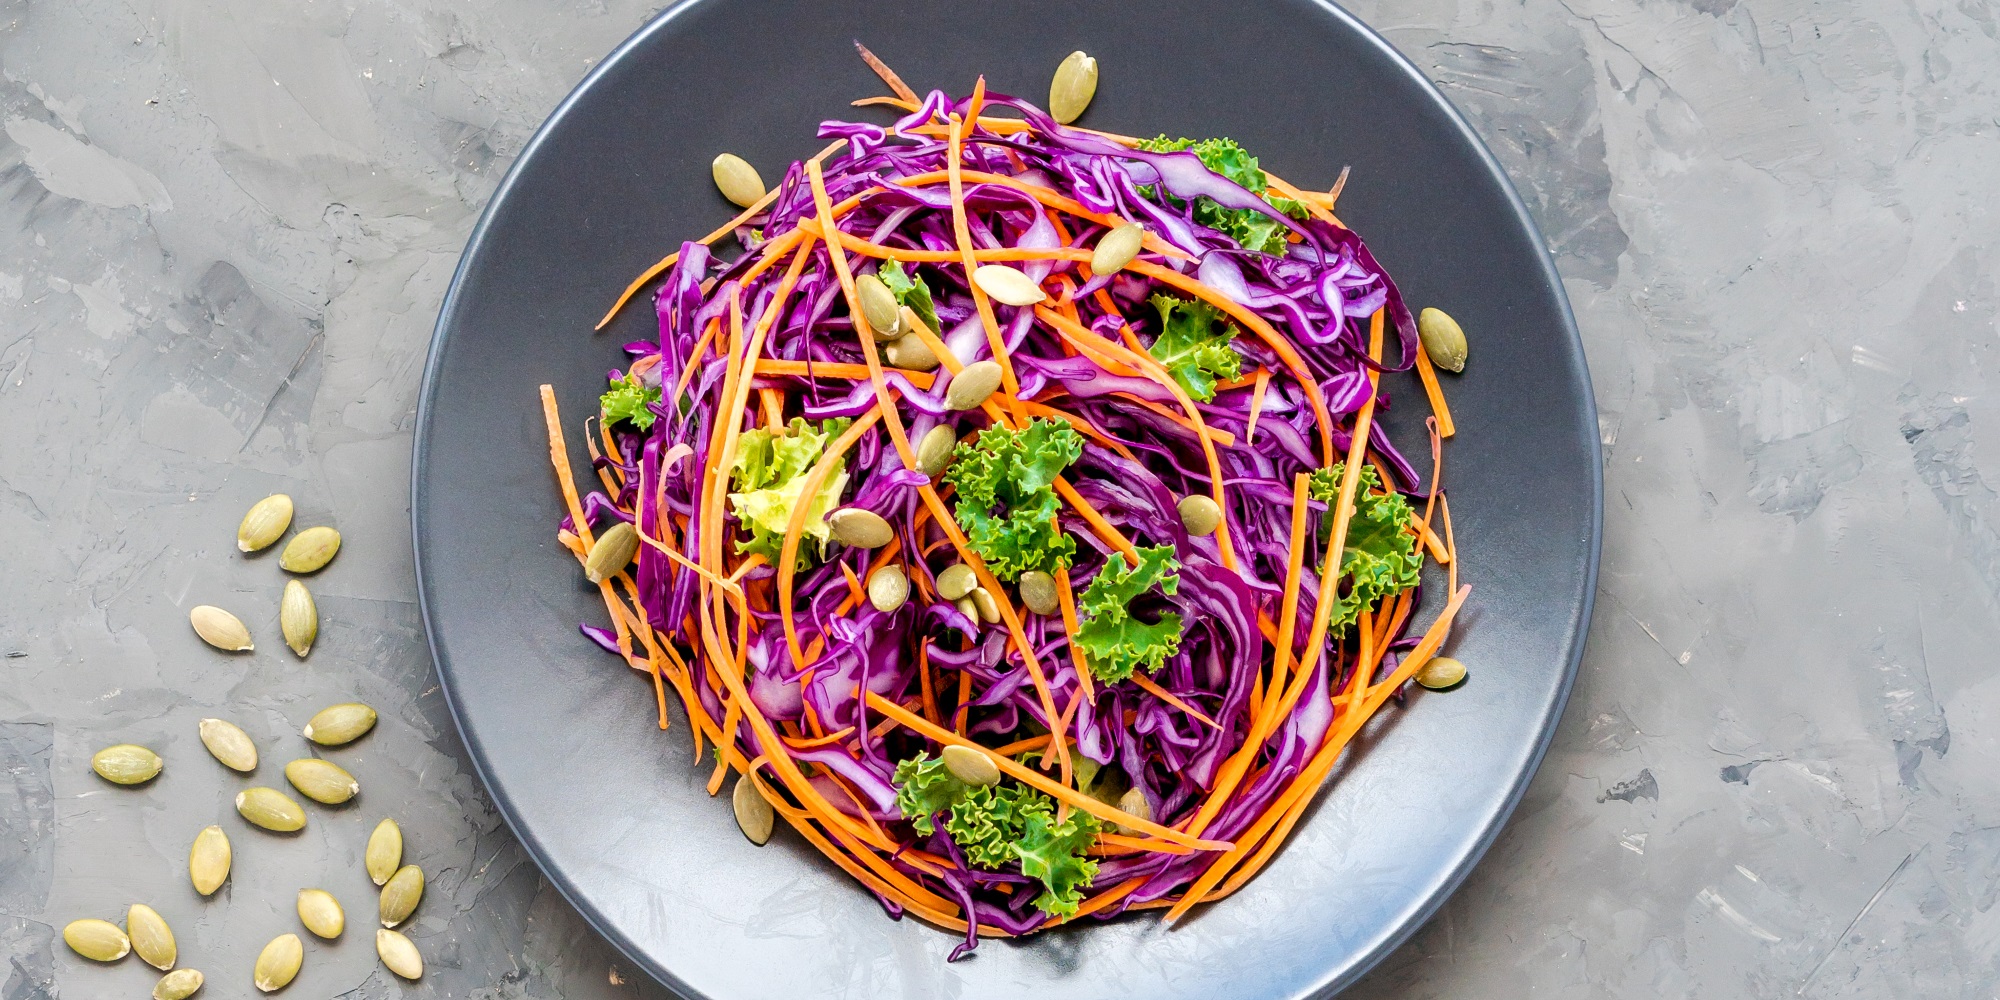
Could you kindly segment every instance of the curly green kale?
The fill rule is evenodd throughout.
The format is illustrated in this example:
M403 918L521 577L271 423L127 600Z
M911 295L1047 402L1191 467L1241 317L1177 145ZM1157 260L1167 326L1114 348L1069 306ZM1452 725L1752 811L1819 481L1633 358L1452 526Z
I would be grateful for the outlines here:
M937 814L945 813L945 828L971 865L993 871L1018 861L1023 874L1043 881L1045 890L1034 905L1053 916L1074 913L1080 899L1080 889L1094 877L1097 863L1083 855L1094 840L1099 826L1087 813L1075 812L1060 824L1055 821L1055 801L1039 791L1013 783L991 786L969 785L950 774L942 759L923 754L899 763L894 774L897 807L920 835L935 833Z
M731 472L734 489L729 495L734 514L750 537L737 543L738 553L763 555L774 566L779 560L785 530L804 490L806 474L825 451L826 444L852 424L849 418L833 418L815 425L795 416L787 427L775 432L760 428L743 432ZM823 550L831 534L825 518L838 504L838 498L847 481L844 458L837 461L810 501L802 535L818 542ZM798 569L808 564L803 546L797 554Z
M1308 215L1298 202L1267 193L1268 184L1257 159L1231 138L1214 138L1201 140L1171 139L1162 135L1154 139L1139 141L1138 148L1151 152L1192 151L1212 171L1262 197L1280 212L1296 219L1305 219ZM1287 248L1289 229L1274 219L1250 209L1226 209L1207 197L1196 197L1193 218L1195 222L1228 235L1246 249L1281 254Z
M1161 317L1161 332L1147 351L1192 398L1204 402L1214 399L1216 381L1236 379L1241 373L1241 356L1228 346L1238 331L1219 308L1205 301L1181 299L1155 293L1149 300Z
M921 277L905 273L900 261L888 260L878 268L877 275L896 298L899 304L908 307L933 331L940 329L931 292Z
M1081 900L1081 889L1090 883L1097 873L1098 863L1083 854L1098 834L1098 822L1092 815L1073 809L1062 822L1057 823L1051 814L1038 814L1027 817L1026 830L1015 846L1023 874L1043 881L1046 890L1033 902L1038 909L1053 916L1075 915Z
M1354 513L1350 519L1341 562L1341 574L1350 579L1350 586L1337 602L1328 633L1339 637L1356 621L1361 611L1418 583L1423 559L1418 539L1407 530L1413 514L1406 500L1399 493L1372 494L1379 481L1373 467L1362 466L1357 486ZM1336 503L1345 463L1314 471L1308 487L1310 496L1330 504ZM1333 525L1331 506L1320 527L1322 539L1330 537Z
M1074 540L1062 532L1057 519L1059 504L1052 485L1056 477L1082 454L1083 437L1065 423L1036 418L1019 432L1001 426L988 427L973 440L959 444L944 480L956 490L955 518L993 575L1009 582L1028 570L1050 571L1067 565L1076 548Z
M1169 597L1178 590L1178 566L1172 545L1138 547L1139 564L1134 568L1115 556L1108 560L1078 601L1079 626L1075 636L1093 676L1108 683L1128 679L1137 667L1144 666L1149 673L1157 671L1178 648L1182 632L1180 615L1171 612L1161 614L1157 623L1148 624L1131 616L1129 604L1156 585Z
M608 425L628 420L638 431L648 431L656 418L647 405L662 398L662 388L644 385L636 374L628 374L621 379L610 382L610 388L601 396L600 403L604 423Z

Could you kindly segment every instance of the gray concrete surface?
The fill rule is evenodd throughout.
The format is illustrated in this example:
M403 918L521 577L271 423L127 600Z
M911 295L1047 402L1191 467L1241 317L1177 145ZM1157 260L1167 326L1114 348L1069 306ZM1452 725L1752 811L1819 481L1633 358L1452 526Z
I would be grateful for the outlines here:
M210 974L209 996L240 997L261 942L293 927L291 889L318 882L347 903L356 927L337 945L314 944L293 996L662 997L612 955L523 858L468 768L432 677L415 608L405 504L415 388L436 306L482 203L548 108L654 8L641 0L9 0L0 10L0 664L0 999L144 995L153 978L135 961L91 969L59 945L61 924L147 899L178 928L184 962ZM1996 372L2000 228L2000 11L1984 0L1359 0L1354 8L1432 73L1512 170L1556 251L1587 342L1602 415L1608 486L1604 575L1588 656L1557 743L1518 816L1461 893L1355 997L1994 997L2000 982L2000 680L1992 677L2000 583ZM384 721L363 744L328 752L367 787L355 808L315 812L303 835L273 839L234 820L229 797L307 750L295 730L320 705L356 697L380 707ZM251 500L280 489L299 499L301 523L338 523L348 549L314 584L326 622L318 651L301 663L276 641L276 560L235 554L230 529ZM433 970L416 988L393 983L373 958L361 843L379 815L399 815L433 884L413 930ZM203 904L184 882L189 838L214 820L239 844L232 886ZM255 779L227 777L199 748L196 719L229 716L261 740L266 762ZM166 754L168 770L144 790L115 790L88 773L90 752L129 739ZM221 658L193 642L185 609L204 601L237 609L261 639L254 656Z

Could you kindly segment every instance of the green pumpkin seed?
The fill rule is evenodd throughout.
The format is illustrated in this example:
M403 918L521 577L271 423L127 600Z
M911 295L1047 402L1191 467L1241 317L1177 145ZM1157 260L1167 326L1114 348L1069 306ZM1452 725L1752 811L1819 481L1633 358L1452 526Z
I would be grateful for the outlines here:
M956 609L976 627L980 619L978 607L969 595L958 599L955 603Z
M893 613L907 602L910 588L908 578L899 566L884 565L871 573L866 585L869 600L872 606L882 613Z
M218 826L211 825L198 833L191 847L189 859L190 880L200 895L207 896L213 894L229 876L232 860L232 849L225 832Z
M421 900L425 884L423 872L417 865L404 865L395 872L384 886L379 898L379 917L383 927L395 927L411 915Z
M741 157L731 153L722 153L712 161L712 177L717 187L727 200L741 207L748 208L762 198L766 192L765 184L754 167Z
M123 958L132 949L126 933L109 921L90 918L73 921L64 927L63 938L70 948L83 957L97 962L112 962Z
M239 525L238 538L239 550L246 553L261 550L276 542L289 526L294 512L293 501L287 494L273 494L254 504L246 514Z
M933 371L939 367L940 361L926 342L914 335L906 335L888 344L883 355L892 368L923 372Z
M1150 822L1153 818L1150 805L1142 790L1135 786L1125 791L1118 801L1118 808L1124 812L1137 818ZM1121 823L1114 826L1117 831L1128 836L1139 836L1142 831Z
M1050 574L1037 570L1031 570L1022 573L1018 581L1018 589L1024 605L1031 611L1040 615L1051 615L1056 613L1060 606L1055 580Z
M951 744L942 748L941 754L944 765L951 774L967 784L982 786L997 785L1001 778L1001 773L998 767L988 755L978 750L963 745Z
M937 575L936 588L940 596L949 601L956 601L967 597L978 585L976 575L969 565L960 563L949 567Z
M895 339L905 332L901 328L901 307L894 294L879 277L873 274L864 274L855 278L856 294L863 318L876 341L887 342Z
M185 1000L201 989L204 979L202 973L195 969L185 968L168 973L159 980L152 992L153 1000Z
M126 922L126 929L133 950L144 961L162 971L172 970L177 958L177 945L171 929L163 918L149 906L135 903L129 907Z
M994 595L982 586L974 587L969 596L973 603L979 618L984 624L994 624L1002 621L998 603Z
M303 944L297 935L288 933L273 939L261 950L253 969L253 981L257 988L264 992L272 992L283 988L294 979L302 966Z
M1094 58L1081 51L1074 51L1060 63L1052 79L1049 102L1049 112L1058 123L1068 124L1080 117L1093 98L1098 80L1098 65Z
M379 929L376 936L376 946L379 958L392 973L404 979L415 980L422 976L424 969L421 955L414 944L405 935L393 930Z
M398 824L392 819L384 818L370 835L364 854L364 866L373 883L380 886L386 883L400 866L403 849L403 838Z
M769 841L775 826L775 812L771 805L757 789L748 774L739 777L732 791L732 807L741 831L754 844L761 846Z
M1194 494L1183 498L1178 505L1178 512L1188 533L1194 536L1205 536L1215 532L1222 522L1222 512L1218 504L1209 496Z
M235 805L240 815L255 826L274 832L293 832L303 828L307 818L300 805L277 790L260 786L245 789L236 796Z
M335 897L327 891L320 889L301 889L298 895L296 907L301 923L312 933L320 938L330 940L338 937L344 931L344 911Z
M377 721L377 713L372 707L361 703L343 703L328 707L315 714L301 732L306 738L323 746L340 746L353 741L370 731Z
M1110 274L1120 270L1136 258L1142 247L1145 230L1143 226L1133 223L1114 228L1100 238L1092 253L1090 268L1094 276L1100 276Z
M95 753L91 760L93 770L105 779L121 785L134 785L144 783L159 774L163 766L163 760L151 750L137 745L123 744L108 747Z
M976 409L988 400L1000 386L1002 381L1002 372L998 363L990 358L968 365L951 378L946 390L945 403L949 410L960 411Z
M1030 306L1046 301L1047 295L1038 284L1019 269L1005 264L986 264L976 268L973 273L973 283L988 296L1006 305L1021 307Z
M856 548L873 549L889 544L894 538L894 531L885 519L871 511L858 508L842 508L829 515L827 521L833 540Z
M280 620L281 632L289 648L300 657L306 656L316 638L319 620L314 599L305 586L298 580L289 580L282 595Z
M1467 343L1465 335L1457 322L1442 310L1426 307L1419 314L1418 329L1423 350L1437 367L1453 372L1463 372L1467 357Z
M634 525L627 522L619 521L597 538L584 563L584 574L591 583L601 583L626 569L636 556L641 543Z
M949 464L953 456L957 442L956 435L950 426L940 425L933 428L922 437L917 452L918 470L935 479Z
M358 782L346 771L332 762L317 758L301 758L288 763L284 769L288 781L303 795L321 804L336 805L347 801L360 791Z
M1460 661L1451 657L1437 656L1425 663L1417 672L1415 678L1420 685L1430 690L1443 690L1453 688L1462 683L1467 677L1467 667Z
M225 766L239 772L251 772L257 767L258 753L254 742L243 729L227 721L211 718L201 720L198 727L201 740L214 757Z
M217 607L202 605L190 609L190 620L194 629L203 640L218 649L233 652L254 650L254 645L247 627L234 615Z
M302 530L287 544L281 553L279 563L281 568L291 573L308 574L316 572L326 566L335 556L341 547L341 536L335 528L318 526Z

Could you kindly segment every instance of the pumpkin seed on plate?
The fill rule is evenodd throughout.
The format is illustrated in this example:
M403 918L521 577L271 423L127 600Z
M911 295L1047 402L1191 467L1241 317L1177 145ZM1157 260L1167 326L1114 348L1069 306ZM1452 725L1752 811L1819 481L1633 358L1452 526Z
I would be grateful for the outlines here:
M228 877L232 860L231 846L225 833L220 827L211 825L198 833L191 847L189 859L189 871L192 884L199 894L205 896L213 894Z
M885 519L870 510L849 507L836 510L826 518L833 540L857 548L874 549L888 544L894 537L894 531Z
M1121 270L1135 258L1141 249L1145 232L1144 227L1134 222L1112 229L1100 238L1093 250L1090 266L1093 275L1102 276Z
M301 732L306 738L323 746L340 746L353 741L366 734L377 722L377 713L372 707L361 703L343 703L327 707L315 714Z
M986 264L975 268L972 278L974 284L988 296L1006 305L1021 307L1034 305L1046 300L1047 295L1036 282L1019 269L1005 264Z
M360 791L358 782L346 771L332 762L317 758L301 758L289 762L284 769L288 781L303 795L321 804L336 805L347 801Z
M1222 522L1222 512L1218 504L1210 497L1198 493L1183 498L1176 507L1186 530L1193 536L1205 536L1215 532Z
M70 948L82 957L99 962L112 962L123 958L132 948L125 932L109 921L89 918L70 922L63 930L63 938Z
M775 826L775 812L771 805L757 789L751 778L746 774L738 777L732 792L732 805L735 816L741 830L752 843L761 846L769 841Z
M946 769L955 777L968 784L983 786L997 785L1002 775L998 767L987 754L963 745L952 744L942 747L941 756Z
M272 939L260 952L253 969L253 981L257 988L264 992L272 992L283 988L294 979L302 966L303 946L301 939L295 934L288 933Z
M1022 573L1018 581L1018 588L1023 604L1036 614L1051 615L1057 612L1060 606L1055 580L1050 574L1037 570L1029 570Z
M989 399L1000 386L1002 381L1002 371L997 362L990 358L966 366L949 380L944 401L948 410L960 411L976 409Z
M198 727L201 740L209 751L219 762L235 771L247 773L255 769L258 762L258 754L255 744L245 731L232 723L223 720L210 718L201 720Z
M893 613L907 602L910 588L908 578L900 567L886 564L871 573L866 585L867 594L871 605L882 613Z
M190 609L190 621L198 636L211 645L221 650L233 652L254 650L254 645L247 627L233 614L214 606L200 605Z
M152 992L153 1000L185 1000L201 989L204 979L202 973L195 969L184 968L168 973L159 980Z
M888 344L883 353L891 368L923 372L933 371L939 367L940 361L927 343L915 335L906 335Z
M281 553L279 562L282 569L291 573L307 574L316 572L328 564L341 548L341 535L333 527L317 526L302 531L293 537Z
M396 931L381 928L376 934L376 945L379 958L391 972L404 979L415 980L422 976L424 967L420 952L406 936Z
M601 583L626 569L634 559L641 543L636 530L631 523L619 521L597 538L585 561L584 574L591 583Z
M312 933L320 938L330 940L338 937L344 931L344 911L335 897L324 889L301 889L297 896L296 909L302 923Z
M239 525L238 538L239 550L246 553L261 550L276 542L289 526L294 512L293 501L287 494L274 494L259 501L250 508Z
M275 832L293 832L303 828L307 818L300 805L282 793L267 787L258 786L245 789L235 797L235 806L244 819L261 828Z
M740 207L747 208L765 195L766 187L756 169L744 159L732 153L721 153L712 162L712 176L715 183L726 199Z
M1454 372L1463 372L1467 357L1467 342L1464 332L1453 318L1441 310L1427 306L1419 313L1418 328L1422 348L1436 366Z
M304 584L295 579L287 582L281 601L280 625L282 634L289 648L300 657L306 656L317 636L318 616L314 599Z
M364 866L373 883L380 886L386 883L400 866L403 849L403 838L398 824L392 819L384 818L370 835L364 854Z
M983 623L992 624L1000 622L1001 618L999 606L995 596L983 586L973 588L969 596L973 603L979 618Z
M955 603L956 609L975 626L979 623L980 617L978 607L969 595L959 598Z
M1467 667L1460 661L1451 657L1438 656L1431 659L1418 670L1415 678L1420 685L1430 690L1443 690L1455 687L1463 682L1467 675Z
M162 758L147 748L129 743L104 748L93 755L91 762L93 770L105 779L121 785L134 785L146 782L159 774L163 766Z
M956 601L967 597L978 584L976 575L969 565L961 563L948 567L937 575L936 586L939 595L948 601Z
M384 886L379 901L379 918L384 927L395 927L410 916L422 898L425 882L423 873L417 865L404 865L395 872Z
M950 426L940 425L933 428L922 437L917 450L918 470L934 479L950 464L957 442L956 435Z
M855 278L856 295L863 317L875 340L885 342L894 340L904 332L901 328L901 307L894 294L876 274L864 274Z
M1093 98L1098 80L1098 65L1094 58L1081 51L1075 51L1068 55L1059 65L1052 79L1049 102L1049 112L1058 123L1068 124L1080 117Z
M162 971L172 970L177 958L177 946L170 927L157 911L146 905L136 903L127 908L126 929L133 951L144 961Z
M1135 786L1123 793L1118 803L1119 809L1133 816L1150 822L1152 818L1151 807L1142 790ZM1125 824L1115 824L1116 831L1128 836L1140 835L1140 831Z

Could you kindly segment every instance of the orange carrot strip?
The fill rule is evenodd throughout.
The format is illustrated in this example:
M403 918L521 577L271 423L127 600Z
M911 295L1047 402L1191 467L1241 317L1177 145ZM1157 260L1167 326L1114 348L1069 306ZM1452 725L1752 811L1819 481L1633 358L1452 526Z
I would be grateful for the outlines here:
M1246 447L1254 442L1254 434L1264 402L1272 374L1268 368L1260 366L1254 378L1254 386L1244 438Z
M1031 184L1014 177L987 172L960 169L963 180L1012 188L1028 195L1047 207L1112 228L1131 221L1118 216L1094 212L1073 199L1061 195L1050 189ZM1148 231L1142 244L1146 250L1178 260L1192 259L1187 253ZM948 180L948 171L932 171L894 179L890 182L905 187L925 186Z
M1189 705L1163 688L1140 672L1135 671L1130 678L1136 686L1214 729L1221 730L1219 724L1205 714Z
M871 377L866 365L830 362L806 362L766 358L758 361L752 370L759 375L797 377L831 378L863 380ZM895 372L907 379L918 388L927 390L932 387L935 377L932 373L900 368L883 368L884 372Z
M928 250L875 243L849 233L835 231L836 240L846 249L870 258L916 263L936 263L963 262L965 253L955 250ZM1051 260L1088 261L1092 251L1066 247L1041 248L1027 247L982 247L973 249L973 259L982 263ZM800 228L813 235L824 238L825 232L816 221L808 219L800 222Z
M1083 497L1063 478L1059 476L1054 479L1054 488L1064 501L1072 506L1099 537L1125 556L1128 562L1134 566L1138 565L1138 557L1133 543L1128 539Z
M907 469L916 469L916 460L890 390L882 376L880 359L873 334L866 321L865 313L860 307L853 275L843 250L836 244L828 244L829 257L849 308L857 339L861 347L890 440ZM817 162L809 162L807 170L820 225L824 231L833 232L835 214L826 191L822 172Z
M792 586L804 523L812 508L811 498L816 496L833 467L882 415L880 406L872 406L826 447L820 458L807 473L799 495L801 500L793 506L781 547L777 573L777 596L787 642L795 667L801 669L811 665L800 646L793 614L794 601Z
M795 749L810 749L839 742L843 740L854 732L854 727L850 725L836 732L813 738L795 738L788 736L784 738L785 743Z
M1187 418L1168 409L1161 405L1134 395L1120 391L1111 394L1152 412L1187 430L1216 444L1226 447L1235 445L1235 436L1231 433L1220 429L1203 426L1198 427Z
M993 752L1011 757L1027 752L1044 748L1052 742L1052 735L1046 733L1019 740L999 747Z
M918 95L890 68L864 45L857 40L854 44L861 58L898 97L915 106L919 103Z
M1066 566L1058 566L1053 575L1056 583L1062 619L1080 689L1084 697L1094 700L1095 694L1090 672L1087 667L1084 655L1076 639L1078 624L1073 591Z
M1451 438L1455 433L1455 426L1432 362L1419 340L1415 361L1415 366L1430 407L1438 420L1438 434L1444 438Z
M733 697L726 699L724 720L721 729L721 738L717 744L724 746L733 746L735 742L735 733L742 717L742 705ZM730 768L725 760L719 760L707 785L707 791L710 796L717 795Z
M970 232L964 197L962 172L963 122L955 119L950 126L947 176L951 199L954 237L959 249L970 293L985 331L990 352L1002 369L1002 388L1008 397L1018 397L1019 383L1008 356L1004 338L991 303L978 282L970 280L978 265ZM984 98L983 76L976 85L971 101L969 114L976 119L976 108Z

